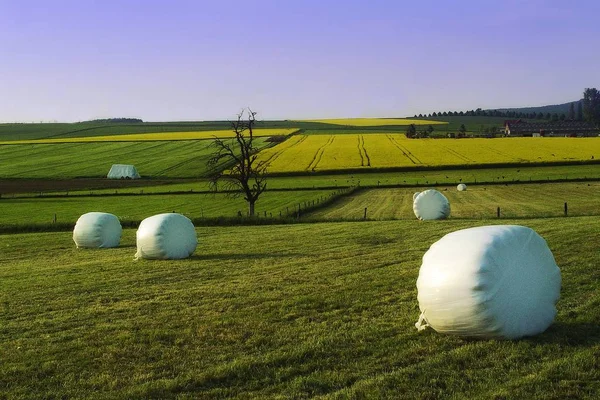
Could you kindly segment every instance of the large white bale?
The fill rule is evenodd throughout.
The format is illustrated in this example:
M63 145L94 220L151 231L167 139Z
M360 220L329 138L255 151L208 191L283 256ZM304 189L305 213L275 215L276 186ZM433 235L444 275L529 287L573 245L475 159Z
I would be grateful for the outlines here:
M421 220L434 220L447 218L450 214L450 204L447 198L440 192L433 189L429 189L414 195L413 196L413 210L417 218Z
M189 257L195 250L198 242L196 232L193 224L190 219L180 214L174 213L166 213L153 216L145 219L141 222L136 234L137 246L136 258L151 259L181 259Z
M553 256L544 239L530 228L513 225L500 225L471 228L450 233L432 245L424 256L417 283L419 307L422 313L416 325L419 331L430 325L437 332L470 337L499 338L512 339L539 334L550 326L556 315L555 305L560 296L561 276Z
M112 179L139 179L140 176L134 165L117 164L113 164L107 175L107 178Z
M461 183L457 185L457 190L460 191L465 191L467 190L467 186L468 185Z
M122 232L122 228L119 220L114 214L99 212L89 212L81 216L77 221L73 231L73 240L78 248L106 248L117 247L120 242Z

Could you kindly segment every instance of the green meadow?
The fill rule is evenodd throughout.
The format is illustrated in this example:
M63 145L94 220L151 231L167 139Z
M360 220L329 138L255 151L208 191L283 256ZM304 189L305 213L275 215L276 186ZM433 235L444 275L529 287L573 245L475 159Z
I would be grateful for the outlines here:
M490 218L497 217L497 208L500 207L502 218L526 218L564 216L564 203L567 203L567 212L569 216L600 215L600 183L596 182L589 183L580 182L576 183L490 185L473 185L468 187L467 191L459 192L455 186L447 187L434 187L447 197L451 205L451 218ZM371 189L354 192L348 196L344 196L326 207L312 212L305 217L319 219L364 219L364 210L367 209L367 218L379 220L400 219L414 219L413 204L413 194L426 188L399 188L395 189Z
M0 399L56 398L107 399L158 398L201 399L349 399L596 399L600 390L600 314L597 234L600 230L600 170L597 164L534 166L526 164L492 168L350 171L316 174L274 174L268 178L268 189L257 202L258 219L237 218L247 212L245 200L208 192L207 167L210 140L170 142L89 143L0 145L0 226L2 233L38 229L46 232L0 234ZM475 226L506 223L530 226L546 239L562 272L563 284L555 322L544 334L515 341L460 339L414 328L419 313L415 286L422 257L430 245L449 232ZM174 261L134 260L136 245L134 229L125 229L119 248L100 250L75 249L70 230L79 216L90 211L110 212L133 225L150 215L176 211L195 220L200 245L189 259ZM227 121L210 123L130 124L86 124L0 125L0 140L226 129ZM135 164L146 186L94 189L94 179L86 190L34 191L36 180L104 177L113 163ZM412 193L434 186L449 198L453 214L446 221L417 221L412 212ZM299 128L306 134L394 132L398 126L349 127L305 121L271 121L264 128ZM224 218L223 224L247 223L251 226L207 226L212 218ZM4 181L15 187L22 183L23 190L2 192ZM284 218L300 205L303 210L299 218ZM466 193L455 190L458 182L469 184ZM569 218L563 217L565 201L569 206ZM273 144L260 138L262 149Z
M359 398L420 399L454 398L485 399L595 399L600 389L600 317L597 233L600 229L597 216L510 221L532 227L546 239L561 269L563 282L556 321L544 334L516 341L471 340L438 334L431 330L418 333L414 326L419 314L415 284L422 256L431 244L450 231L497 221L479 220L357 222L240 227L198 227L199 245L192 258L178 261L134 261L135 231L125 229L120 248L100 250L76 250L69 232L32 234L0 235L0 358L0 397L15 399L46 398L138 398L223 399L310 398L333 399Z

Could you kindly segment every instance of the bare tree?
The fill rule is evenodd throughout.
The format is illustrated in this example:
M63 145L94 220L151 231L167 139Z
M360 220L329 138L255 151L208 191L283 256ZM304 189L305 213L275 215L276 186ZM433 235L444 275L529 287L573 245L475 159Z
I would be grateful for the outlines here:
M237 116L237 120L231 122L231 127L235 135L234 139L222 138L215 137L212 146L216 149L208 161L209 169L217 171L219 164L225 164L227 168L218 170L210 179L211 190L218 191L218 182L222 182L222 189L226 191L229 196L236 197L243 196L248 203L250 216L255 216L255 204L259 197L265 190L267 185L266 178L266 163L262 161L257 161L259 149L255 146L253 132L256 122L256 112L248 109L240 112Z

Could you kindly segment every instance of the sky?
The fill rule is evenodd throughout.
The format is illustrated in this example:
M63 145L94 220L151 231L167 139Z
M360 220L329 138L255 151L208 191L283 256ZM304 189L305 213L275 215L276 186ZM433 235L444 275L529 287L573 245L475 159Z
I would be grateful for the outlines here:
M600 0L503 0L411 1L395 0L163 0L0 0L0 122L70 122L100 118L129 117L152 121L215 120L233 118L243 107L251 107L262 120L367 117L400 117L442 111L548 105L578 100L586 87L600 87Z

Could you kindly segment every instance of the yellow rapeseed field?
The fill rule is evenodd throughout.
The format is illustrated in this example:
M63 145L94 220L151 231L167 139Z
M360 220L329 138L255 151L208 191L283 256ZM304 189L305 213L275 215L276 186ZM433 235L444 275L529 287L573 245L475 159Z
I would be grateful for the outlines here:
M447 122L416 119L370 118L352 118L350 119L330 119L314 120L300 121L303 122L312 122L348 126L407 126L411 124L420 125L444 125L449 123Z
M593 159L600 159L600 138L508 138L486 139L408 139L402 134L345 134L341 135L297 135L286 141L260 153L260 160L268 162L268 172L282 172L315 171L363 168L377 168L466 165L512 163L549 162L583 161Z
M230 130L217 130L213 131L170 132L154 133L132 134L80 137L28 140L0 141L0 144L41 144L64 143L101 142L132 142L155 141L201 140L202 139L211 139L215 137L222 138L233 137L234 133ZM255 129L252 134L257 137L263 137L279 135L289 135L297 131L297 129Z

